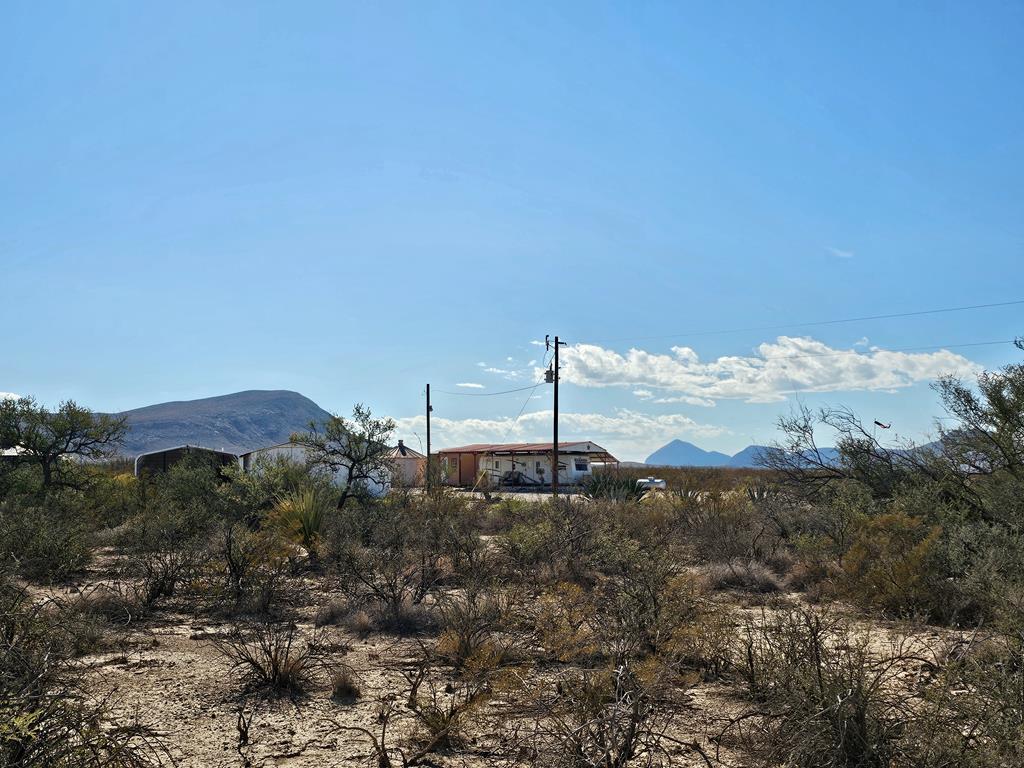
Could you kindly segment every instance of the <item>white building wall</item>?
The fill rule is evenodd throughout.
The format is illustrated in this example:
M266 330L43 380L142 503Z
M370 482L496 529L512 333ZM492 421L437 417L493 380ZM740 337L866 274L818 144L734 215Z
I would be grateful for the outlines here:
M553 459L549 453L542 454L527 454L511 456L491 455L481 455L478 460L478 472L485 472L492 484L497 484L501 477L514 469L519 471L529 479L543 485L550 484L552 477L551 467ZM576 484L592 474L592 466L587 455L559 453L559 483Z
M272 461L278 458L284 458L300 464L307 464L307 453L304 446L289 443L280 445L263 448L244 454L240 460L244 471L249 472L254 470L258 460ZM388 473L384 474L368 484L368 489L371 495L378 496L384 496L390 489L391 479ZM334 474L333 483L340 488L345 484L346 474L346 468L341 468Z

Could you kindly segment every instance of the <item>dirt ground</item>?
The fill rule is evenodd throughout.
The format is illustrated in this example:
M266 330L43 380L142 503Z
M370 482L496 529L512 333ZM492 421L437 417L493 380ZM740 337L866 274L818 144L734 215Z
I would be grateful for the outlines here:
M405 695L409 687L401 672L412 667L419 651L418 640L375 634L363 639L339 627L313 627L316 610L330 600L331 593L315 591L300 609L301 618L296 624L303 644L316 635L320 662L309 687L299 696L270 696L248 690L213 641L231 630L231 622L186 614L187 605L173 600L157 616L112 634L117 637L102 651L77 660L85 687L97 699L106 699L117 722L135 722L159 739L173 763L184 768L215 766L280 766L299 767L377 765L369 737L345 726L376 730L381 697ZM468 767L521 764L502 738L501 700L494 700L475 718L465 744L456 751L434 753L425 764ZM687 691L684 712L672 729L672 737L686 743L696 742L709 751L717 748L709 739L717 732L723 713L737 710L739 706L726 684L704 682ZM329 671L342 663L354 671L362 694L353 702L333 700ZM692 749L678 745L669 749L673 766L706 766L706 762ZM399 719L389 742L400 746L414 735L412 719ZM85 591L106 580L100 572L91 574L67 591ZM540 671L530 685L555 685ZM247 740L240 741L239 717L248 722ZM729 752L731 765L745 765Z
M316 611L336 596L321 583L307 579L296 600L298 642L307 643L315 636L319 661L311 683L301 695L273 697L249 690L214 641L230 631L231 622L196 613L185 599L171 598L156 616L110 633L115 638L101 651L78 659L83 682L95 698L106 700L119 723L136 722L159 739L174 764L189 768L212 766L267 767L359 766L377 764L368 735L348 728L377 730L381 698L393 695L399 703L409 688L402 672L411 669L420 651L419 641L376 633L364 639L338 626L314 627ZM673 766L709 766L694 743L719 765L754 766L726 739L717 739L725 721L744 706L728 683L694 680L683 695L685 702L669 733L674 741L668 752ZM432 754L426 765L469 767L526 764L503 739L508 723L502 719L503 702L497 696L475 715L465 743L457 750ZM717 594L739 621L797 603L798 595L772 596L769 600L736 593ZM343 665L354 671L362 695L352 702L333 700L329 672ZM64 592L84 592L110 578L101 559L92 572ZM399 718L388 743L407 744L413 735L412 718ZM554 685L542 669L534 671L530 686ZM249 725L244 737L239 723ZM921 638L926 645L937 639Z

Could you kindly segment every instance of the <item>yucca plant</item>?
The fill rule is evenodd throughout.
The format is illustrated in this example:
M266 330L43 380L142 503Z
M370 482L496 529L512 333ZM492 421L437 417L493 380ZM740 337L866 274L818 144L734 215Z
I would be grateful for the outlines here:
M276 522L285 534L301 545L307 552L311 561L316 562L319 556L319 542L331 505L330 501L323 492L313 488L307 488L284 495L276 505L275 512Z

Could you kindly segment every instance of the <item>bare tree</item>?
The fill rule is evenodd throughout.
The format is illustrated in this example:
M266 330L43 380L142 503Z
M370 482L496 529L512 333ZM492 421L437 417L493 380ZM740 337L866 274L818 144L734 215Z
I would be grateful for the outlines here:
M387 482L392 473L392 462L389 456L389 442L396 426L392 418L374 418L369 408L361 404L355 404L351 419L334 415L322 425L310 422L309 431L291 435L291 441L306 448L309 465L327 470L334 476L340 476L344 482L337 506L340 510L351 496L365 491L370 485Z
M937 469L928 462L928 454L909 442L886 447L849 408L829 406L814 411L802 404L795 412L779 419L778 426L783 436L782 440L762 453L760 460L762 465L777 472L790 489L812 498L837 480L855 480L864 484L875 498L891 498L899 486L912 476L924 475L935 479ZM815 432L821 426L835 433L835 449L830 450L819 446Z

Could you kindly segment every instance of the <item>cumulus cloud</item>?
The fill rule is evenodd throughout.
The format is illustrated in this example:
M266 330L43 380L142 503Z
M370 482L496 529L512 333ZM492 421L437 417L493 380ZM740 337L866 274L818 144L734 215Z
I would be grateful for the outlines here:
M642 459L654 447L682 435L701 439L728 433L723 427L699 423L682 414L649 415L621 408L611 414L585 413L560 413L560 440L594 440L609 450L621 460ZM489 419L449 419L433 416L431 423L436 445L442 448L478 442L542 442L551 440L552 410L541 410L524 414L518 420L508 417ZM400 433L410 433L425 429L425 415L396 419Z
M649 399L653 397L654 393L649 390L643 389L637 389L633 391L633 395L640 399Z
M461 388L482 389L486 387L482 384L473 382L462 382L455 385Z
M0 392L0 400L7 399L16 400L20 398L20 395L14 393L8 392Z
M586 387L630 387L663 391L665 395L654 402L683 402L696 405L709 406L722 399L737 399L758 403L782 401L787 393L867 390L892 391L935 379L940 375L954 372L964 374L978 372L980 367L962 356L946 350L921 353L890 351L876 347L864 349L836 349L812 338L780 336L774 342L763 342L751 356L725 356L703 362L690 347L672 347L669 353L654 353L634 348L623 354L597 345L582 344L564 350L561 374L563 381Z

